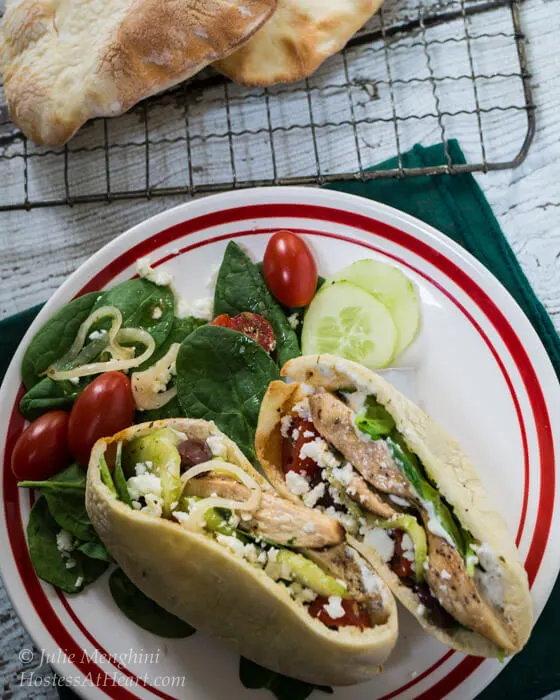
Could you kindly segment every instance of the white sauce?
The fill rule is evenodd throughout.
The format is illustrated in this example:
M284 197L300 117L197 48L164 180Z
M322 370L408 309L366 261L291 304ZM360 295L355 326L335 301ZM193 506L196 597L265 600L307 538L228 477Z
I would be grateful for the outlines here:
M478 547L472 546L477 554L481 568L476 567L474 578L482 593L485 599L494 605L500 607L503 605L504 588L504 582L502 570L498 557L490 548L487 543L483 543Z

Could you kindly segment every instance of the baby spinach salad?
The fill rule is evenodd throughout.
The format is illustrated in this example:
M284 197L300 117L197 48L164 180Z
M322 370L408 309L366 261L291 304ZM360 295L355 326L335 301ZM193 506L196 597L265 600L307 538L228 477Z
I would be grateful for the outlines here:
M98 438L110 436L134 424L169 418L188 417L212 420L255 462L254 440L260 405L268 385L280 376L281 366L303 353L327 351L353 357L356 348L363 348L362 362L388 363L412 341L419 325L419 306L414 287L399 270L378 261L362 261L325 280L319 276L312 253L301 238L285 230L271 237L263 261L255 261L234 240L228 244L219 269L210 314L180 315L181 300L166 276L158 276L144 260L138 267L140 276L104 291L85 294L64 305L37 331L26 350L20 367L26 392L20 402L20 412L31 423L17 440L12 457L12 469L22 488L34 489L35 499L26 529L30 556L38 576L68 594L78 593L114 566L110 555L91 524L85 507L86 473L90 450ZM195 630L162 609L138 590L121 569L113 569L106 581L115 602L124 615L144 629L164 637L187 637ZM275 674L242 658L240 669L241 680L247 688L267 687L277 698L306 698L315 687ZM120 448L111 463L101 462L101 478L120 500L131 504ZM394 427L374 405L359 427L373 437L389 434ZM406 455L398 454L406 465Z

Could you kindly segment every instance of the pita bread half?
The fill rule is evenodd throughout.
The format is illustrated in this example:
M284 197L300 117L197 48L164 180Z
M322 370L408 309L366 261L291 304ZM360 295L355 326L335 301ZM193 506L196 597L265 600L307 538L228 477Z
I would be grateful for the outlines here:
M315 71L325 59L343 49L347 42L380 7L382 0L278 0L278 6L274 15L247 44L227 58L214 64L215 68L233 80L249 86L263 87L282 82L293 82L307 77Z
M276 0L79 0L8 0L0 35L0 68L12 120L24 133L38 144L56 146L65 143L83 123L95 116L112 116L123 113L140 100L170 87L193 75L211 62L223 58L247 41L275 9Z

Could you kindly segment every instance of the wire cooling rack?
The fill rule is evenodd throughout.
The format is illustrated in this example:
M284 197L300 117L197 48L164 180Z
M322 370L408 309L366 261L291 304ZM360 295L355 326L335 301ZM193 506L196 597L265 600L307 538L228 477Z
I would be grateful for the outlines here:
M380 11L349 43L343 52L331 58L310 79L267 89L251 89L236 85L209 69L179 87L145 101L120 118L91 120L63 149L40 148L25 138L9 121L7 110L0 97L0 210L210 192L258 185L323 183L339 180L403 177L415 175L485 171L515 167L524 160L534 133L534 111L517 0L422 0L386 0ZM446 163L436 167L409 168L401 155L415 143L429 144L458 137L467 156L467 164L454 163L446 147ZM391 166L370 172L367 168L397 154Z

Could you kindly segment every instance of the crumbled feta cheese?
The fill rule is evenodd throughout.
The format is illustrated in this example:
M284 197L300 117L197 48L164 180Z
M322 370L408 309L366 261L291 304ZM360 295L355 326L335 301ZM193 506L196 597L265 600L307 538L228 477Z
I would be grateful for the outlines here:
M348 487L350 484L355 474L354 470L352 466L348 461L343 467L337 467L333 468L331 473L333 478L339 482L343 487Z
M426 610L425 606L423 604L419 604L416 609L416 612L418 616L422 616L425 614Z
M358 529L358 525L355 519L351 514L346 511L342 511L338 510L331 506L325 509L325 514L334 519L338 520L343 526L347 530L353 532Z
M221 534L217 534L216 539L220 544L226 547L233 553L237 556L243 557L244 555L245 546L242 541L237 538L233 536L229 536Z
M78 385L80 380L79 377L70 377L69 379L70 383L74 385Z
M318 594L311 589L297 582L292 582L287 588L290 595L296 602L303 604L312 602L316 599Z
M70 569L75 567L76 565L76 561L70 556L68 556L65 564L66 569Z
M222 437L218 435L210 435L206 440L206 442L213 456L213 457L220 458L225 460L227 457L227 446L224 441Z
M156 270L153 269L148 258L144 257L139 259L136 264L138 274L142 277L159 286L168 286L172 281L172 276L160 269Z
M153 474L145 473L128 479L127 484L128 491L132 500L139 500L139 498L150 494L161 496L162 488L161 479Z
M344 609L342 605L342 598L339 596L330 596L328 599L328 604L324 606L324 609L331 619L338 619L344 617L345 613Z
M344 550L349 554L350 554L359 566L363 585L367 593L373 594L378 593L380 589L380 585L378 577L370 567L356 551L348 547Z
M299 326L300 322L299 316L298 312L294 312L294 313L287 317L287 319L291 327L295 330Z
M152 319L157 320L161 319L163 315L163 310L159 307L155 307L152 312Z
M365 544L374 548L384 562L389 562L394 555L395 543L389 534L387 530L379 528L371 528L366 534L364 538Z
M135 472L136 476L140 476L144 474L146 474L147 471L146 464L142 463L137 463L135 466Z
M294 429L292 432L292 439L295 443L299 438L300 436L300 432L299 429Z
M89 341L93 341L101 338L107 334L107 330L95 330L90 333L88 337Z
M296 495L300 496L305 494L309 492L310 486L308 482L305 477L298 473L294 471L288 471L285 478L287 487L290 491Z
M57 549L62 553L67 553L73 551L75 548L73 538L70 532L62 528L56 535Z
M293 411L299 416L305 420L311 422L312 418L308 398L304 398L293 406Z
M325 494L326 487L324 483L319 483L308 493L304 496L303 501L305 506L312 508L316 505L317 501L321 499Z
M282 437L287 438L289 437L292 422L292 418L290 415L286 415L281 418L280 424L281 426L281 433Z
M415 551L413 542L408 533L404 533L402 539L401 545L403 552L403 557L408 560L414 562L414 555Z
M451 578L451 576L448 571L444 569L444 570L441 571L440 576L442 580L450 580Z
M75 586L78 588L82 586L84 579L82 576L80 576L76 579L75 584Z
M322 438L317 438L312 441L304 444L301 449L299 455L300 459L311 458L319 467L326 468L334 468L339 466L340 462L332 453L329 449L327 444Z
M311 432L313 431L305 430L303 434L303 437L306 438L313 438L315 437L315 433Z

